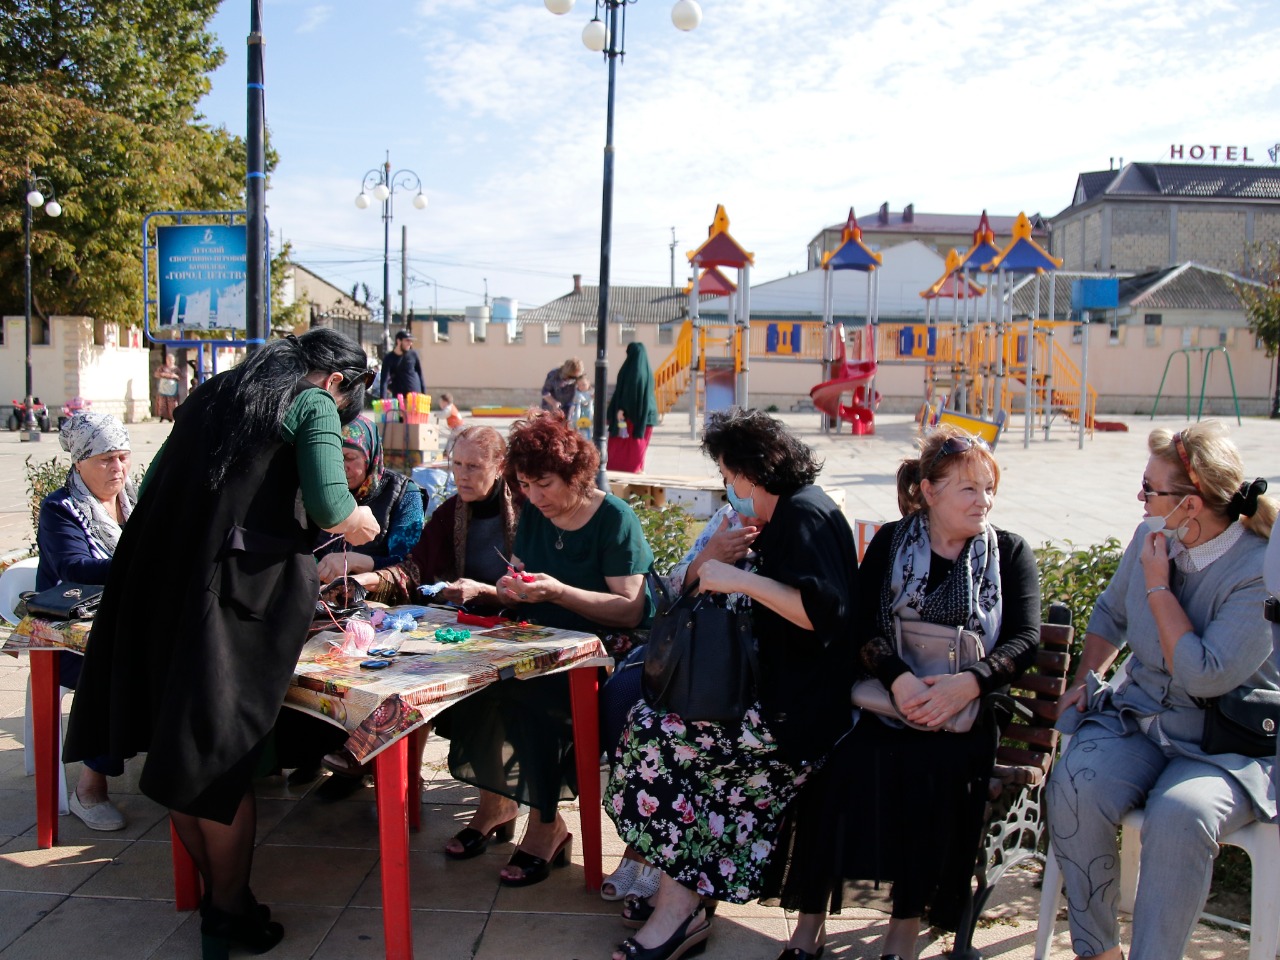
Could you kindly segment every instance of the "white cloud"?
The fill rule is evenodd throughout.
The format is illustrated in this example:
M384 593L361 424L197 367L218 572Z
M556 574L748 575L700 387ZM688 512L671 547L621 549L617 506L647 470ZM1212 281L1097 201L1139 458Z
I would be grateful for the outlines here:
M330 19L333 11L331 5L321 4L310 7L304 11L301 21L295 29L297 33L310 33L316 30Z

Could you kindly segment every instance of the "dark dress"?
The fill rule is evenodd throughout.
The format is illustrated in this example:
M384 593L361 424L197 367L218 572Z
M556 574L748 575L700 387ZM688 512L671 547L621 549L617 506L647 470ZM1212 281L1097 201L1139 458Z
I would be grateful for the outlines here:
M875 891L845 889L844 880L892 882L892 916L900 918L927 916L932 925L955 931L967 896L980 843L987 786L994 761L998 733L988 717L966 733L926 732L891 726L864 712L852 732L837 745L824 769L803 793L788 817L784 850L772 865L764 901L811 913L839 912L843 903L876 901ZM1019 536L996 529L1000 568L1001 622L995 646L974 671L983 694L1006 686L1033 663L1038 644L1040 603L1037 568L1031 547ZM858 574L855 635L861 669L889 685L905 666L879 637L878 618L882 586L890 572L892 537L898 521L885 524L870 543ZM931 593L946 580L955 564L933 553L927 589Z
M177 409L175 426L149 475L139 503L123 530L91 634L66 738L64 757L69 761L109 753L119 756L147 753L139 785L143 793L169 809L229 824L246 790L282 703L313 615L319 584L312 550L317 532L303 506L295 447L281 439L259 453L215 491L207 484L204 412L227 381L215 376Z
M759 574L798 589L813 629L804 629L756 602L751 608L760 664L758 700L737 723L691 722L642 702L632 707L629 726L619 741L604 806L623 839L674 880L702 895L742 903L757 895L786 809L850 722L851 646L856 549L848 523L833 502L816 487L809 486L779 500L774 514L755 541Z
M572 720L567 673L531 679L499 681L449 708L450 770L454 778L507 797L538 811L544 823L554 821L558 802L576 796L576 778L572 753ZM606 578L647 573L654 559L635 513L621 500L609 494L582 529L561 533L531 504L523 505L514 551L530 572L542 572L581 589L608 593ZM611 630L554 603L522 604L516 612L533 623L603 635ZM647 602L645 621L651 613Z

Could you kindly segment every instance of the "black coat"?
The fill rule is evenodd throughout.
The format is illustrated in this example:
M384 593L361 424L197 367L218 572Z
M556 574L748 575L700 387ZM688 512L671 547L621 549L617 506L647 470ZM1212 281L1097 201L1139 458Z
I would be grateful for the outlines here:
M147 752L139 788L168 808L230 824L282 702L314 612L319 583L311 548L317 535L303 508L293 445L280 441L263 450L215 492L205 480L203 413L216 391L225 386L217 376L177 409L175 426L120 539L91 635L66 737L64 757L71 760L108 754L125 757Z

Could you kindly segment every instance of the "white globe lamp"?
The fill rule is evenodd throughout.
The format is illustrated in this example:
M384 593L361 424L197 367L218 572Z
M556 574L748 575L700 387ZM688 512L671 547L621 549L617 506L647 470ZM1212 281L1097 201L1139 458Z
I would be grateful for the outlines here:
M361 192L355 199L355 204L359 210L367 209L371 203L371 198L367 193Z
M608 44L608 31L603 22L597 18L593 18L586 26L582 33L582 41L587 48L594 52L603 52Z
M39 208L44 202L44 196L37 190L31 190L26 196L26 201L31 208Z
M573 7L574 0L544 0L544 4L547 10L553 14L558 15L563 15L568 13Z
M380 183L373 189L373 195L379 202L383 202L387 200L391 192L388 186L384 183Z
M412 201L415 208L420 210L425 209L428 205L428 199L423 193L419 192Z
M674 26L680 30L687 32L695 29L701 24L702 14L700 6L695 0L679 0L672 9L671 16Z
M45 210L50 217L56 218L60 216L62 212L62 207L56 200L52 200L46 205Z

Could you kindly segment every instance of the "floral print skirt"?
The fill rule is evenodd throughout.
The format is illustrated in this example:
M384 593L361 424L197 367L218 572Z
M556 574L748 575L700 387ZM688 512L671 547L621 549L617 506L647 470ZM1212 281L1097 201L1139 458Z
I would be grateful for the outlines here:
M739 903L748 902L759 894L762 872L772 854L782 815L814 768L808 764L797 769L783 759L755 704L737 723L686 722L674 713L658 711L641 701L632 708L624 734L618 744L604 805L621 838L673 879L704 896Z

